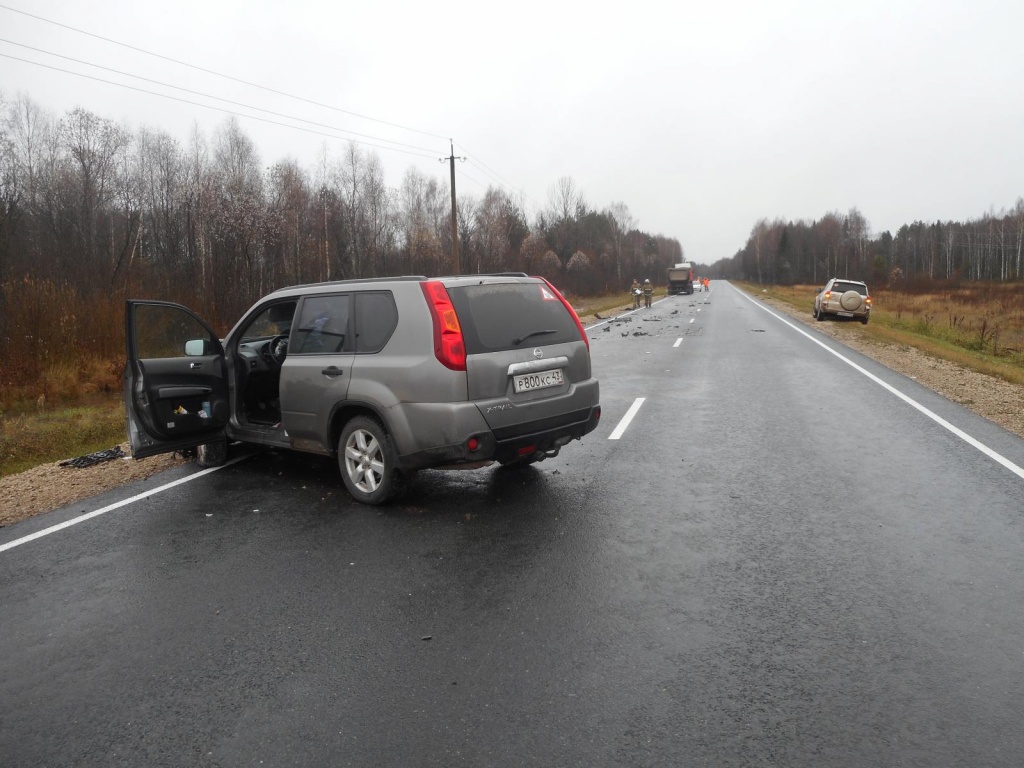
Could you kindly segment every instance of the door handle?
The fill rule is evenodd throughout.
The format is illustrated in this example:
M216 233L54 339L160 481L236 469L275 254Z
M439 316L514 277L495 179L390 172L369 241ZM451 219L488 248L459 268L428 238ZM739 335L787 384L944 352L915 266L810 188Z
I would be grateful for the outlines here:
M344 374L344 370L336 367L337 366L331 366L322 370L321 373L324 375L332 377L335 376L339 376Z
M192 362L188 365L190 369L198 369L202 367L202 363L198 362Z

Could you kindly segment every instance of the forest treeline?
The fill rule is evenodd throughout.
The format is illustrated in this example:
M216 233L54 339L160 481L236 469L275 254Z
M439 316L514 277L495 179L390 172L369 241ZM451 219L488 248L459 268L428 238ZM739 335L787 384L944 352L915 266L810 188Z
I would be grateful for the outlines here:
M122 358L123 301L126 297L170 299L191 306L222 332L255 300L275 288L306 282L404 274L452 274L451 196L446 165L434 179L411 167L395 188L387 184L379 157L351 142L336 156L323 149L315 168L306 169L290 158L267 164L235 118L230 118L207 136L197 126L185 143L153 127L131 129L81 108L55 117L26 95L0 96L0 356L25 364L5 367L3 382L17 376L30 381L48 366L84 351L111 359ZM462 273L516 270L544 276L571 295L624 289L635 275L656 277L684 256L679 240L641 231L625 202L597 210L569 176L553 182L546 207L529 217L522 200L500 188L490 187L479 197L458 188L457 219Z
M716 276L770 284L820 284L832 277L845 277L899 290L937 281L1014 281L1024 278L1024 199L1019 196L1011 210L987 213L976 220L923 222L919 221L901 226L895 234L885 231L872 236L869 223L856 207L846 213L830 212L813 222L763 219L755 223L744 247L732 257L714 263L710 271Z

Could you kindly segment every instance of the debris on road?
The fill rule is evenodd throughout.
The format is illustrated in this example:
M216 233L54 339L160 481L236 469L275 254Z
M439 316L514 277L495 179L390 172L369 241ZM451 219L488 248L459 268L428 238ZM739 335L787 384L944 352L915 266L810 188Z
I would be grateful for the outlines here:
M119 445L110 449L99 451L75 458L59 462L59 466L64 467L70 466L77 468L83 468L92 466L99 463L112 460L118 458L124 458L126 455Z

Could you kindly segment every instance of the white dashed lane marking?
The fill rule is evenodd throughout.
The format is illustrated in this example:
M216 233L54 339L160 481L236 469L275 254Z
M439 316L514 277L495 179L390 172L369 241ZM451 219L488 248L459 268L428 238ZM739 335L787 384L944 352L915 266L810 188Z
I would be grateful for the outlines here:
M608 438L610 440L618 440L622 435L638 412L646 398L640 397L635 399L633 403Z

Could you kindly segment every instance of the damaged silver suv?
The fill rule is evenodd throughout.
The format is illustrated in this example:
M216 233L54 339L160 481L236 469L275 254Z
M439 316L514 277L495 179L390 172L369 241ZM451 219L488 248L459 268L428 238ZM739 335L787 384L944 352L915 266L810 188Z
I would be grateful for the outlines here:
M527 464L555 456L564 445L596 429L600 416L599 383L592 375L589 342L575 311L546 280L517 273L438 278L412 277L339 281L280 289L257 302L222 340L191 309L162 301L126 301L126 362L123 378L128 433L134 458L195 447L202 466L224 463L229 440L337 457L344 483L356 501L377 505L391 500L411 473L424 468L474 468L492 463Z

